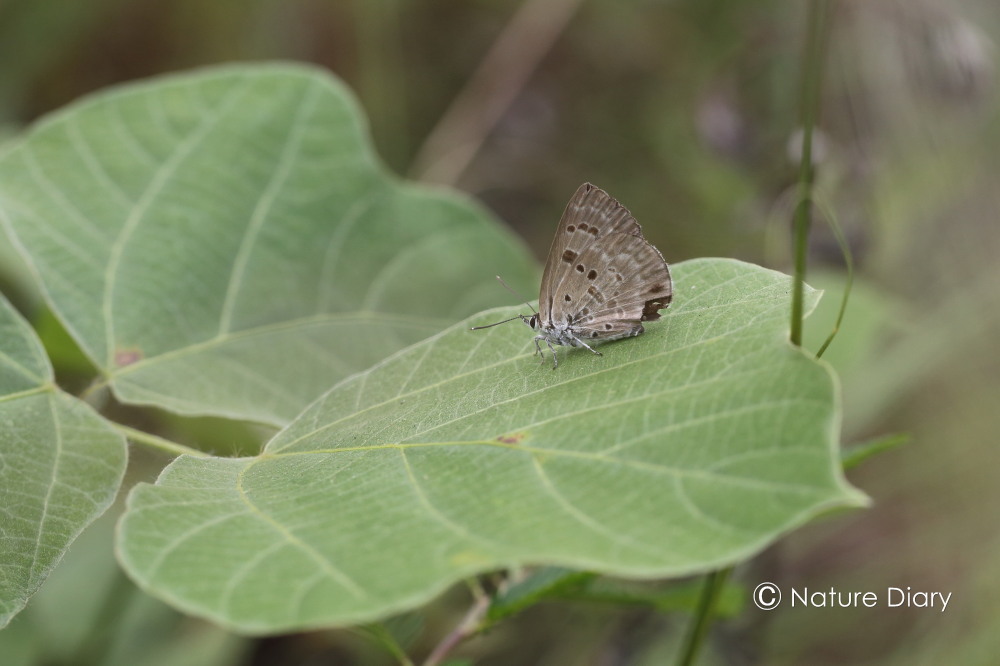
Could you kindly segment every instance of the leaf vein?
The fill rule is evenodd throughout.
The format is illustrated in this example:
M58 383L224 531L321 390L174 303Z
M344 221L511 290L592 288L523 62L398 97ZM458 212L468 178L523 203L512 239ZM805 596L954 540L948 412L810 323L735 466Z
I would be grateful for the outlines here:
M177 142L177 147L156 171L129 214L111 246L107 265L104 274L104 286L102 302L102 310L105 327L106 349L105 367L114 368L114 354L116 339L114 327L114 292L118 273L127 243L144 218L153 201L176 171L182 162L195 148L204 137L221 122L226 113L233 107L250 86L250 81L245 81L228 94L227 98L212 114L208 114L197 128L187 136ZM169 133L169 128L163 128L165 133Z
M362 587L344 572L339 569L327 558L322 555L307 543L295 535L281 523L266 513L254 503L247 493L243 485L243 476L252 466L252 464L243 468L238 475L236 488L241 499L251 513L273 529L286 540L288 544L294 546L315 562L328 577L351 594L357 599L364 599L368 596Z

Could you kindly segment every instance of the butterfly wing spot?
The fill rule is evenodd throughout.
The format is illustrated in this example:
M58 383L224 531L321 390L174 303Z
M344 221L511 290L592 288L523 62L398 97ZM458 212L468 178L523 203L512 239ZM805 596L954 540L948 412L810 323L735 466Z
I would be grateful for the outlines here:
M574 232L576 228L575 225L569 225L565 228L568 233L572 233Z
M595 299L599 303L604 303L605 299L603 293L594 286L593 285L588 288L587 293Z
M568 263L571 263L577 259L578 253L570 249L566 249L562 256L562 260Z
M661 316L658 311L666 307L671 298L667 297L663 299L656 299L647 301L644 305L640 321L653 321L658 320Z
M577 266L575 267L578 272L583 273L584 271L585 270L583 265L581 264L577 264Z
M597 271L593 269L591 269L587 274L587 278L590 280L594 280L597 276Z
M589 225L585 223L580 223L577 228L582 231L586 231L589 229Z
M565 294L564 299L567 302L571 302L572 300L572 299L569 293Z

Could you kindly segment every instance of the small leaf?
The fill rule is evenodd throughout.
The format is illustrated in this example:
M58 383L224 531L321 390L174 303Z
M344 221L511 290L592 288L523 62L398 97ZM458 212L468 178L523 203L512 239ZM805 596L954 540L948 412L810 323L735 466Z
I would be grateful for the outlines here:
M45 119L0 158L0 220L37 274L50 306L123 402L157 405L184 414L221 416L283 425L335 382L505 297L492 278L498 272L524 291L536 288L536 266L521 242L472 202L455 194L403 184L385 171L372 152L360 111L344 86L320 70L290 65L224 67L127 86L91 97Z
M872 457L893 449L910 441L911 437L908 433L896 433L885 435L859 443L843 450L841 455L842 467L845 471L856 467Z
M502 567L544 563L636 578L688 575L735 563L759 551L782 534L830 507L863 505L866 498L843 480L837 453L839 410L831 371L787 343L788 276L734 261L715 259L675 264L676 295L670 310L641 337L602 345L603 358L582 350L562 349L558 370L533 356L532 333L519 324L471 332L467 327L509 315L512 310L481 313L337 385L270 441L260 457L235 459L180 457L167 467L155 485L141 484L132 491L119 531L118 555L126 570L142 587L183 609L246 632L262 633L363 622L419 605L459 578Z
M26 322L0 296L0 511L0 628L6 625L24 606L81 531L109 507L123 478L125 463L125 441L104 420L83 403L57 389L53 382L53 373L40 342Z
M525 579L515 583L492 600L486 618L493 623L514 614L545 599L566 594L570 590L581 588L596 577L594 573L560 567L543 567L530 573Z
M570 590L559 596L566 600L594 602L602 602L618 606L631 605L651 607L662 613L686 612L692 615L696 612L704 590L705 582L703 578L691 579L664 586L641 585L620 580L601 577L593 580L583 588ZM733 617L739 614L744 605L745 589L743 585L727 580L718 593L713 613L717 617Z

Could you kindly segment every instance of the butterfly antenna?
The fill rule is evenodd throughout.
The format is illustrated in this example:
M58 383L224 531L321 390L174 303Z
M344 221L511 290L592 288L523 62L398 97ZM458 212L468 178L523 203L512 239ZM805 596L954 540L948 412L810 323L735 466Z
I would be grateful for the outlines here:
M478 330L488 328L512 321L520 318L524 319L524 315L518 315L509 319L487 325L473 327L469 330Z
M496 278L502 285L505 288L519 299L524 300L523 296L516 291L511 287L497 274ZM530 305L527 301L524 301L524 304L530 308L532 312L537 314L537 310Z

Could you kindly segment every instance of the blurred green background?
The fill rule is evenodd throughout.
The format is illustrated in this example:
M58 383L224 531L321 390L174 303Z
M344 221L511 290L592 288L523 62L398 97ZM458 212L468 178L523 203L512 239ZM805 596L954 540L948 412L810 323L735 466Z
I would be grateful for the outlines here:
M387 165L401 176L456 186L480 198L544 255L562 207L581 181L594 181L628 206L670 262L701 256L730 256L790 271L788 193L793 182L805 3L794 0L461 0L142 0L8 0L0 5L0 147L32 120L94 90L121 82L221 62L282 59L319 63L348 82L369 115L374 142ZM997 77L1000 6L993 0L856 0L833 2L817 156L819 190L843 226L856 258L856 290L842 330L826 357L842 375L845 446L886 433L910 433L910 444L870 460L849 475L875 502L872 509L831 516L799 531L736 571L743 584L884 592L890 586L954 593L947 609L781 609L767 614L747 605L739 617L716 624L706 664L994 664L995 627L1000 621L1000 452L1000 357L994 349L1000 328L1000 112ZM245 642L193 619L179 617L132 589L110 560L110 516L87 532L29 607L0 637L4 664L148 663L263 664L386 664L393 660L354 632L322 632ZM637 609L566 603L535 608L458 651L478 664L667 664L686 618ZM821 310L807 325L813 349L830 329L844 280L843 262L829 229L816 223L811 237L810 282L828 291ZM394 622L420 655L457 622L467 600L460 589L419 614ZM4 238L0 240L0 287L43 329L58 332ZM241 435L214 422L194 422L183 429L221 449ZM133 477L148 478L162 461L133 459ZM497 305L513 300L498 287Z

